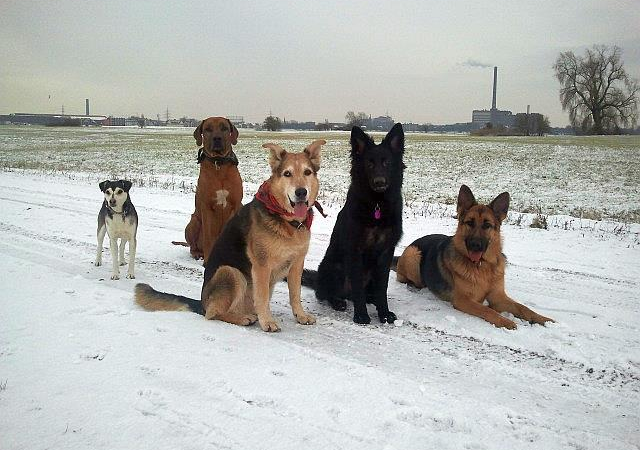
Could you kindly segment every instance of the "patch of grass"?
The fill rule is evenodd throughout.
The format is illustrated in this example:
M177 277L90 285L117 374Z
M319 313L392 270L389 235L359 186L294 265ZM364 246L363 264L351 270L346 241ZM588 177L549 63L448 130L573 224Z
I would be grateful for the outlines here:
M530 228L536 228L548 230L548 226L547 215L543 214L541 206L538 206L537 209L535 217L533 219L531 225L530 223Z

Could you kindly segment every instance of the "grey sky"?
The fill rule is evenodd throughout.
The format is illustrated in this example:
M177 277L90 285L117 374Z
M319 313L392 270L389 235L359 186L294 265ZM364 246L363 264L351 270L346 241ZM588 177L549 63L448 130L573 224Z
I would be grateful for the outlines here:
M558 84L551 68L560 50L581 52L593 43L621 46L626 69L634 78L640 78L640 0L496 1L462 1L400 0L384 2L358 1L195 1L173 2L125 0L93 1L28 1L0 0L0 112L58 112L64 103L65 112L84 113L84 98L91 99L92 113L120 115L139 114L154 118L168 107L172 116L243 115L247 121L262 121L269 112L288 119L343 121L348 109L377 115L388 113L399 121L446 123L471 121L471 110L491 107L492 66L499 66L497 107L521 113L529 103L533 111L548 115L553 126L564 126L569 122L558 101Z

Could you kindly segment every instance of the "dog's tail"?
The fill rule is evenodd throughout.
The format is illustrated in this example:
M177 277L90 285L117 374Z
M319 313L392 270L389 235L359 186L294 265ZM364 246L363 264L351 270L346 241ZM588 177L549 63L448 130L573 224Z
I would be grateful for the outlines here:
M173 245L178 245L188 247L190 246L187 242L183 241L171 241Z
M318 272L314 270L304 269L302 275L301 280L301 284L304 286L314 289L316 288L316 284L318 276Z
M148 311L191 311L203 315L205 314L200 301L186 297L157 291L147 284L139 283L135 287L135 293L134 295L136 303Z
M393 256L392 262L391 265L390 269L396 271L399 258L399 256Z

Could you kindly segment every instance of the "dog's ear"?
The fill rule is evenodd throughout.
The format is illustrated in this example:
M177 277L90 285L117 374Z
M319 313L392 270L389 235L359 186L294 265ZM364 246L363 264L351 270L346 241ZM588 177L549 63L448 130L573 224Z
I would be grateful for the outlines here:
M459 192L457 204L457 208L458 218L462 217L463 213L473 206L478 204L470 188L465 185L462 185Z
M119 182L125 192L129 192L129 191L132 186L132 182L127 180L119 180Z
M106 186L109 182L109 180L105 180L99 183L99 187L102 192L104 192L106 188Z
M391 149L395 152L404 152L404 133L403 128L401 123L396 123L384 138L383 142L386 142Z
M228 122L231 130L230 135L230 140L232 145L236 145L237 144L237 140L239 136L239 132L238 130L232 122L228 119L227 120Z
M276 171L278 167L279 167L287 152L283 148L276 144L270 143L266 143L262 145L263 148L267 148L270 150L270 154L269 163L272 169L272 171Z
M195 130L193 134L195 141L196 139L197 146L201 146L203 141L202 138L202 128L204 123L204 119Z
M362 129L357 126L352 127L350 142L352 148L352 152L359 155L363 154L366 149L368 145L373 145L373 141Z
M326 144L325 140L320 139L314 141L308 146L304 149L304 153L308 156L311 162L315 172L317 172L320 168L321 154L320 156L321 150L321 146Z
M510 200L510 196L508 192L503 192L494 199L489 205L497 219L501 222L506 218L509 206Z

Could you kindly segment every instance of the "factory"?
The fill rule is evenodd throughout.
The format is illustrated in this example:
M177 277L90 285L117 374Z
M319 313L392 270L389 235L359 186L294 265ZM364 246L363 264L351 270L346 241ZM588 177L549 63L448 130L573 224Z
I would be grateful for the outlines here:
M496 103L497 91L497 67L494 67L493 87L492 106L490 110L482 109L484 110L472 110L472 123L475 128L483 128L489 123L494 127L502 126L507 127L512 127L514 124L514 116L511 111L501 110L497 109Z

